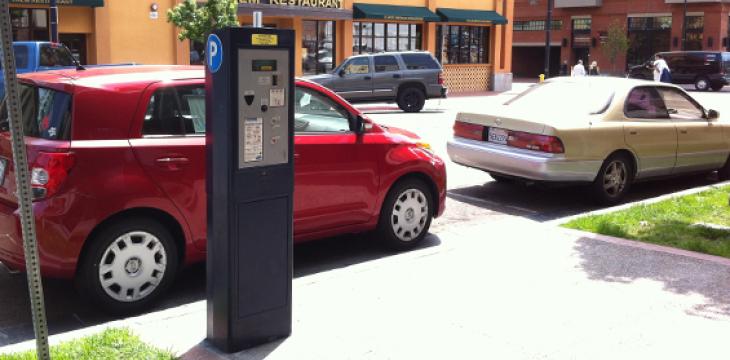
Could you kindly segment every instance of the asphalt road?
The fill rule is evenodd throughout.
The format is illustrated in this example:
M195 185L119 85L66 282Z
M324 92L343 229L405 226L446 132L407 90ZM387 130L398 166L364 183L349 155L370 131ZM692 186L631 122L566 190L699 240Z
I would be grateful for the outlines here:
M362 105L374 120L382 124L404 128L413 131L432 144L434 151L447 161L448 181L448 199L446 215L434 221L429 237L422 247L438 246L442 243L437 234L467 222L495 222L514 216L542 222L593 210L598 208L586 199L583 188L554 188L496 183L486 173L451 163L446 154L446 141L451 136L453 121L457 111L488 111L489 107L506 100L526 88L526 84L515 84L515 90L498 96L466 97L428 101L425 111L419 114L404 114L392 105ZM295 247L295 276L304 276L387 257L393 254L373 244L373 236L360 235L328 239ZM58 333L85 327L114 319L96 310L76 294L70 281L45 280L47 311L51 333ZM10 274L0 266L0 346L16 343L33 338L25 276ZM183 271L171 292L161 304L152 311L205 299L205 266L199 265ZM716 182L711 176L694 176L635 185L628 200L642 199ZM721 106L730 96L726 93L693 93L707 106L727 113L730 108Z

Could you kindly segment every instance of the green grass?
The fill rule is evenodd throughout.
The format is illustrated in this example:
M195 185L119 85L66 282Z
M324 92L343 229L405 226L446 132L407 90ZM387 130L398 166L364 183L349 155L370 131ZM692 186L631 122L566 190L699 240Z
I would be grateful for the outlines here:
M144 343L127 329L108 329L101 333L60 344L51 348L51 359L56 360L109 359L141 360L176 359L172 353L154 348ZM0 354L0 360L36 360L35 350L21 353L6 355Z
M727 202L730 195L730 185L690 195L670 199L647 205L639 205L623 210L607 214L582 217L561 225L564 227L656 244L730 258L730 231L695 225L700 223L730 226L730 207Z

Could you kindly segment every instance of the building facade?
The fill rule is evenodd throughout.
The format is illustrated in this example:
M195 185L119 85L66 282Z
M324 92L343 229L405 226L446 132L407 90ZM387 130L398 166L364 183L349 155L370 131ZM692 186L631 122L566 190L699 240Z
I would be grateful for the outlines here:
M686 43L683 39L683 26L685 19L684 0L555 0L551 36L550 75L558 75L561 64L566 60L571 67L580 59L587 65L593 61L597 62L604 73L623 74L628 67L643 63L651 58L657 51L672 51L685 50L724 50L730 48L728 27L730 7L730 2L726 0L688 0L686 16ZM515 0L513 70L516 77L536 77L544 71L546 11L547 0ZM603 45L606 40L609 27L613 24L621 25L630 41L628 52L620 55L612 65Z
M362 3L355 0L238 0L239 21L243 26L251 24L253 11L262 11L265 26L294 30L298 44L295 55L297 75L315 74L331 70L353 54L406 50L425 50L433 53L444 65L446 83L453 92L481 91L489 89L505 89L511 86L512 11L515 0L366 0ZM201 64L203 45L177 40L177 29L166 21L166 11L183 0L59 0L59 31L61 41L69 46L82 63ZM50 38L47 0L10 0L15 40L46 40Z

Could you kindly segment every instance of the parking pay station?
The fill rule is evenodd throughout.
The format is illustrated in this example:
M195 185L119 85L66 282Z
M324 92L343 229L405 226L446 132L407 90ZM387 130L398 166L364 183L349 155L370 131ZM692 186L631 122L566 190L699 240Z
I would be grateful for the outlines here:
M207 296L207 338L214 345L225 352L234 352L287 336L291 333L292 311L292 267L293 157L294 39L294 31L260 28L227 28L211 33L206 48L207 167L208 221Z

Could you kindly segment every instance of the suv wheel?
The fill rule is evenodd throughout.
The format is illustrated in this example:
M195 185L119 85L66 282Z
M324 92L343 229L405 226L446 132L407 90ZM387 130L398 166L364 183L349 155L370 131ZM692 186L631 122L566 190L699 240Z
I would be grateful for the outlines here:
M707 91L710 87L710 83L708 79L704 77L698 77L695 82L695 86L696 90L701 91Z
M425 104L425 96L424 92L420 89L415 87L408 87L399 91L397 98L397 103L400 109L406 112L411 113L417 112L421 111Z
M173 282L178 265L178 256L177 249L170 233L165 227L153 220L142 218L130 218L116 223L104 229L91 239L92 243L81 262L77 275L77 284L81 293L107 311L116 314L125 314L137 312L144 309L165 293Z
M717 84L713 84L711 87L713 91L721 91L723 88L725 86L720 83L715 83Z
M378 234L387 246L400 251L413 248L425 237L429 230L434 211L431 193L429 188L423 181L416 179L409 179L396 183L391 189L381 208L381 213L378 225Z

